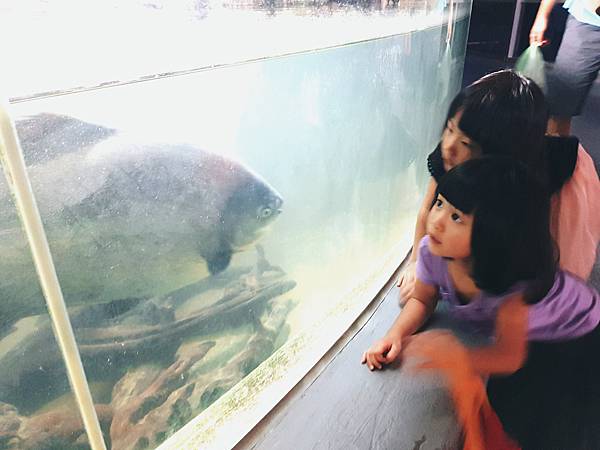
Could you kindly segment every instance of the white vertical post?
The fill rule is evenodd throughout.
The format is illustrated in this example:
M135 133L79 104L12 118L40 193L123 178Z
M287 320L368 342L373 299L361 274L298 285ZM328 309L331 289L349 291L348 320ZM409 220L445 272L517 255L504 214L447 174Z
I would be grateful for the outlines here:
M511 32L511 36L509 46L508 57L513 58L516 50L517 42L520 36L520 32L522 15L522 10L523 0L517 0L513 17L513 22Z
M93 450L106 450L98 420L68 315L39 212L27 174L24 160L16 136L16 132L4 104L0 108L0 158L20 216L31 249L34 262L52 321L54 333L65 362L69 379L78 405L91 446Z
M455 16L455 0L450 0L450 6L448 18L447 32L446 41L447 47L449 46L452 39L454 26Z

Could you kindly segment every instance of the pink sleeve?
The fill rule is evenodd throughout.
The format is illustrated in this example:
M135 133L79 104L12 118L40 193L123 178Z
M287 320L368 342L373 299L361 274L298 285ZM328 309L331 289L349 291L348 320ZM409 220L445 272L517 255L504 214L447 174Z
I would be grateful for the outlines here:
M551 219L552 233L560 251L560 267L587 281L596 259L596 252L600 238L600 182L592 159L580 144L575 169L572 176L558 193L553 196L551 207Z

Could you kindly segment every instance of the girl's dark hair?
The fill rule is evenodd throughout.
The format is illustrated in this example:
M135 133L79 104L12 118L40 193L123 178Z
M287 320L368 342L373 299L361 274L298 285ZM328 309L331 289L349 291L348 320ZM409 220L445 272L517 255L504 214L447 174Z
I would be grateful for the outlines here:
M471 275L475 283L480 289L495 294L502 294L518 281L530 281L525 300L531 303L540 300L552 286L557 268L557 254L550 232L550 197L546 190L524 165L509 157L484 157L470 160L452 169L440 179L438 190L454 207L467 214L473 214L471 245Z
M449 108L447 120L455 116L457 112L462 111L462 116L458 124L460 129L481 146L483 155L504 155L511 156L527 165L542 182L546 182L547 171L544 153L545 135L548 113L543 92L535 82L511 70L502 70L484 76L461 91L454 99Z

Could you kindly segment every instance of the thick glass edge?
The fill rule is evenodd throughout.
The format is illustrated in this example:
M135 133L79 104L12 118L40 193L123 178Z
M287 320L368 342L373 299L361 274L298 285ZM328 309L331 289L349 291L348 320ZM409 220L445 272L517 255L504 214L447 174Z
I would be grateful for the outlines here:
M351 33L338 33L327 37L324 44L310 47L305 44L293 43L284 49L277 47L269 49L259 48L254 52L247 52L243 54L230 54L222 58L213 59L197 63L194 67L160 73L141 74L135 78L114 80L75 87L28 94L22 94L9 98L9 103L15 103L71 94L154 80L168 77L181 76L214 69L256 62L266 59L283 58L290 56L329 50L375 39L396 36L411 32L422 31L452 22L464 17L468 12L455 10L439 15L416 14L416 15L399 16L392 20L385 22L385 27L374 30L366 30L359 27L350 27ZM438 0L451 5L470 4L468 0ZM408 27L409 31L399 33L398 28ZM311 40L310 44L314 44Z

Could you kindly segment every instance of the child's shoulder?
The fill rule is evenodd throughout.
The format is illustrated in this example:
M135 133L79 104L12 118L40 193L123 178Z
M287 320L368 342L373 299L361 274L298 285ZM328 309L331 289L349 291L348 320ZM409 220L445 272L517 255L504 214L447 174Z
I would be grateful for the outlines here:
M559 269L556 273L554 284L551 290L555 295L562 295L571 296L576 293L581 293L587 296L597 297L599 294L597 290L588 282L576 275L566 270Z
M431 176L437 181L443 176L446 172L443 165L443 161L441 151L441 142L432 153L430 153L427 158L427 164L428 170Z
M435 285L439 285L443 283L447 269L447 265L444 259L431 253L429 249L429 236L425 235L419 243L416 267L416 275L419 280L425 283Z
M555 340L570 339L584 335L594 329L600 321L600 295L596 289L578 277L566 271L559 270L556 275L554 284L544 298L530 307L529 320L529 335L531 340Z
M419 242L418 249L418 253L419 257L424 257L429 258L434 257L429 250L429 243L430 239L429 235L426 234Z
M600 189L600 183L593 160L583 147L578 145L576 165L574 171L570 177L553 197L552 201L553 225L553 236L558 245L560 253L560 266L584 278L588 278L596 259L596 249L600 240Z
M600 295L596 289L590 284L578 276L560 268L556 272L553 284L541 300L533 305L544 304L551 304L553 309L563 307L572 312L580 308L587 309L593 304L593 309L597 310L600 315Z

